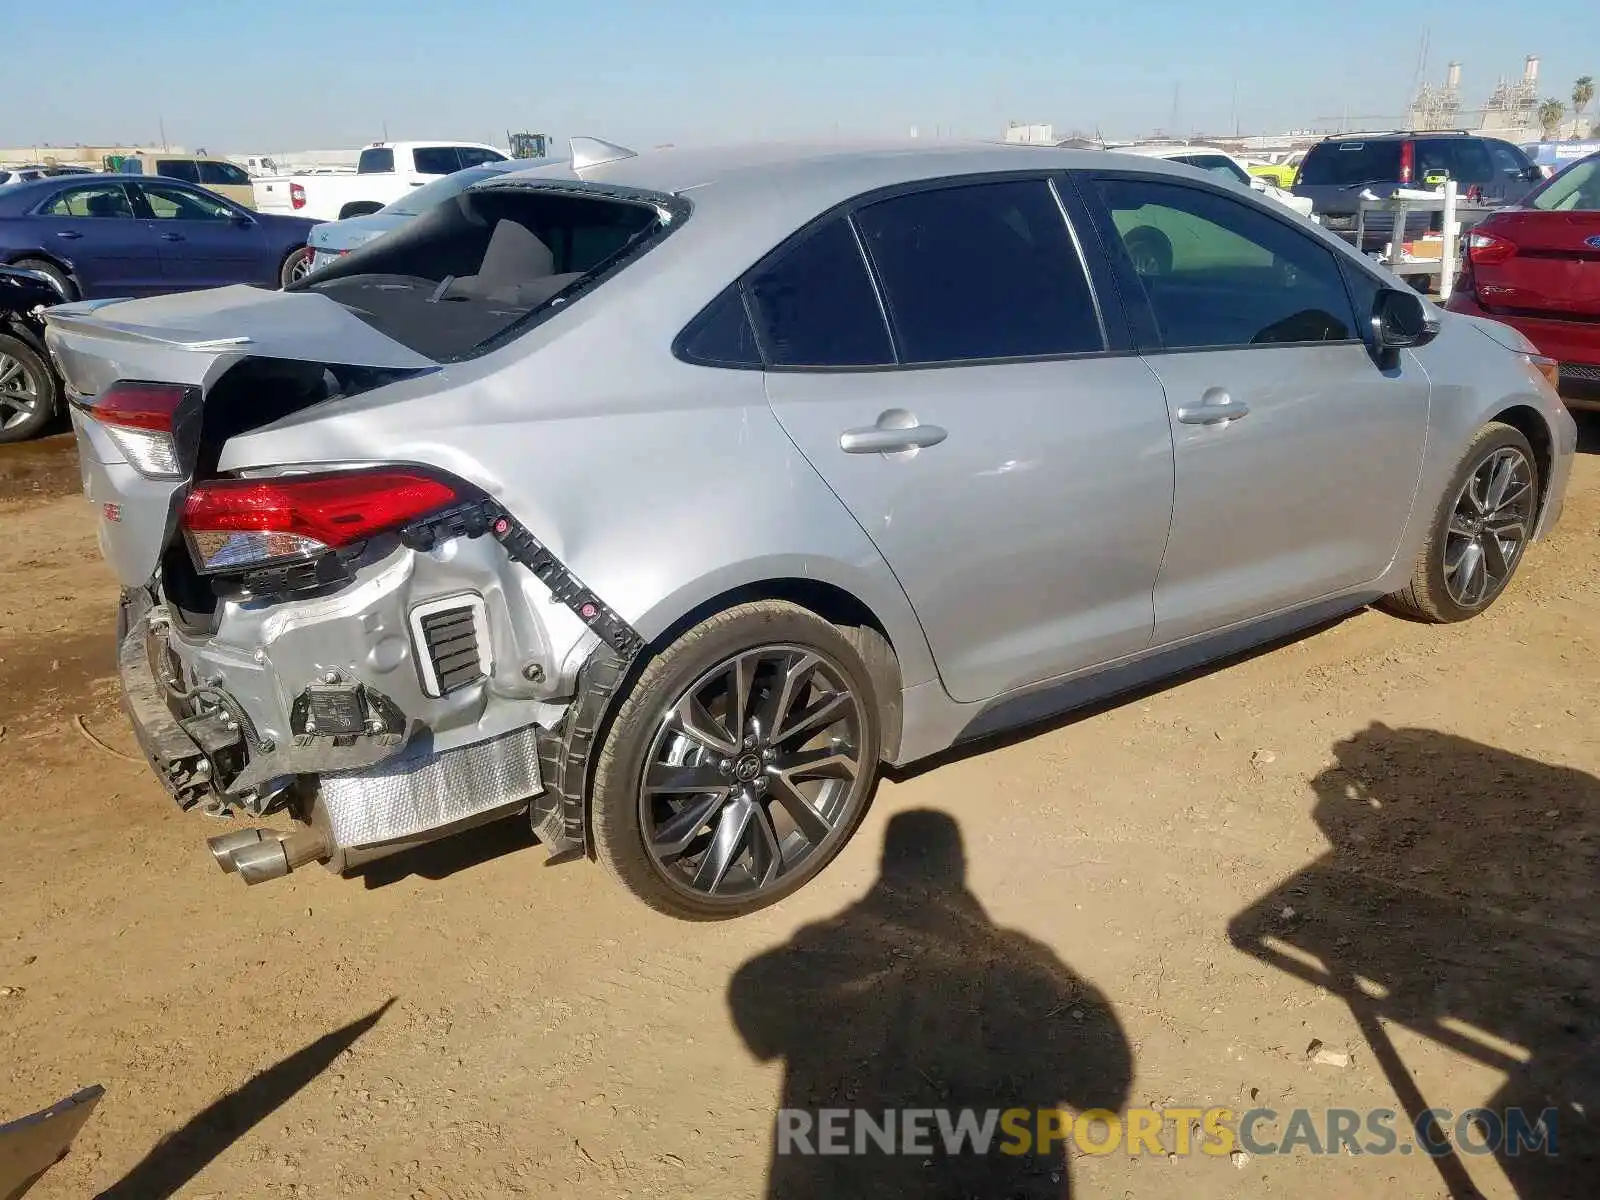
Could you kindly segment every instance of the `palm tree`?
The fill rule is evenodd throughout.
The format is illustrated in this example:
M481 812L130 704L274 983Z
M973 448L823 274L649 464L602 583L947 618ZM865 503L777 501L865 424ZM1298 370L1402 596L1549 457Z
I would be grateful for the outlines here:
M1542 101L1539 105L1537 111L1537 117L1545 138L1552 138L1559 127L1565 112L1565 107L1561 101L1552 98Z
M1575 81L1572 93L1572 107L1575 119L1575 136L1582 127L1582 120L1585 109L1595 95L1593 76L1585 75L1580 77Z

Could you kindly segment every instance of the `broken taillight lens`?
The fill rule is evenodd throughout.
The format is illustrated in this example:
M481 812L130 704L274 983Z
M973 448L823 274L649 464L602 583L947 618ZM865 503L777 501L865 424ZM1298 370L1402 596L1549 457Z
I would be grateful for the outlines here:
M100 424L128 461L142 476L158 480L177 480L188 473L178 449L177 432L181 408L190 397L196 395L196 389L174 384L118 381L106 389L89 407L89 415Z
M249 570L274 563L309 559L395 529L456 502L460 497L452 486L423 472L405 469L368 470L260 479L209 480L193 487L185 501L181 522L198 570L210 574Z

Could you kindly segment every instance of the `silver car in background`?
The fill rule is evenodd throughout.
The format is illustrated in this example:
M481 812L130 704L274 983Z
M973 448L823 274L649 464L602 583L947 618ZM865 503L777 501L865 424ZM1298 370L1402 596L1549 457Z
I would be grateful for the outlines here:
M1533 347L1508 328L1439 311L1334 238L1247 192L1148 157L1002 146L782 147L644 153L579 139L565 177L486 179L285 292L244 289L49 309L49 340L74 396L74 422L105 555L123 581L119 663L135 731L179 804L254 816L287 809L295 830L247 828L211 840L218 862L254 883L318 860L338 870L506 814L525 812L551 854L595 857L647 904L687 919L733 917L783 897L824 868L858 824L879 768L1093 701L1374 602L1423 621L1458 621L1487 609L1561 507L1577 433Z

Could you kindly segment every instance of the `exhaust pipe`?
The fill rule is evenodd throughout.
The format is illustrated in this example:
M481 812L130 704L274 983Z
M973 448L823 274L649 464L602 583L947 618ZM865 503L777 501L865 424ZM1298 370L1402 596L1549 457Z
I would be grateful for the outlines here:
M287 835L281 835L271 829L253 829L225 836L241 840L227 853L229 864L223 869L237 872L246 884L252 885L281 877L310 862L329 859L332 853L325 834L318 829L303 829ZM242 838L247 833L259 835L253 839Z
M276 836L272 831L259 828L247 828L207 839L207 847L220 868L226 873L233 873L238 869L233 859L233 852L259 843L269 836Z

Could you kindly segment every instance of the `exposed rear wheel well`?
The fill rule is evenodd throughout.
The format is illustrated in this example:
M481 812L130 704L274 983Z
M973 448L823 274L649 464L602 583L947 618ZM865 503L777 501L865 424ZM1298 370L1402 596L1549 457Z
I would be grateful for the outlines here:
M341 208L338 219L343 220L359 216L370 215L379 211L382 206L371 202L351 202Z
M901 733L901 675L896 651L884 624L869 607L852 594L832 584L815 579L781 578L745 585L715 596L692 609L652 641L652 648L665 647L690 628L714 614L740 604L764 600L783 600L803 607L842 629L860 654L874 678L882 720L884 758L892 762L899 753Z
M1551 432L1545 419L1534 407L1519 405L1507 409L1495 415L1491 420L1512 426L1524 435L1532 447L1540 475L1539 512L1541 516L1549 487L1553 462L1553 449Z

